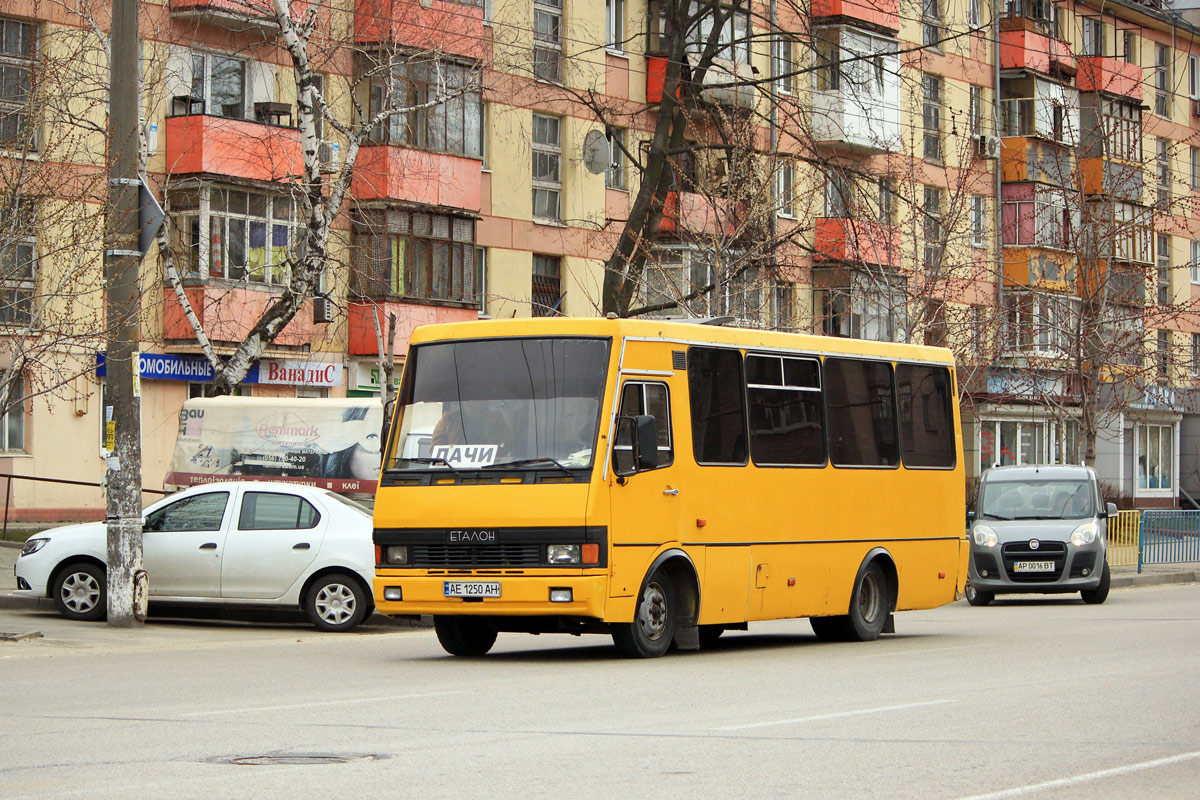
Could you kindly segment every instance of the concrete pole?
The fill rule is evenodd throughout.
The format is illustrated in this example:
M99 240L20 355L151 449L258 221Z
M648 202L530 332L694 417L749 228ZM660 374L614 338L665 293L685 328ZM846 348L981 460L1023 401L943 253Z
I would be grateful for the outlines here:
M110 108L108 128L110 175L106 221L105 279L107 322L106 388L113 411L115 446L106 469L107 505L108 625L115 627L140 626L143 615L135 598L135 582L142 580L141 598L145 598L145 575L142 568L140 405L136 367L139 336L140 303L138 234L138 137L139 113L138 0L113 0L110 40Z

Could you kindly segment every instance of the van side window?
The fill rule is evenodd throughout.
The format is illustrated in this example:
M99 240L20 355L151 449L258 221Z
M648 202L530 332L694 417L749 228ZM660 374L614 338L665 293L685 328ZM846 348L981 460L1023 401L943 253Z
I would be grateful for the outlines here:
M669 409L669 393L666 384L655 382L640 382L628 381L622 388L619 416L633 416L647 414L655 418L657 431L657 443L659 468L669 466L673 461L673 445ZM632 447L629 434L629 429L625 427L614 444L614 451L618 467L624 471L632 466Z
M819 364L817 360L793 358L770 355L747 355L745 361L748 393L750 452L755 463L760 466L783 465L823 465L826 461Z
M698 464L719 465L745 465L748 457L746 413L742 357L738 350L700 347L689 347L687 367L694 456Z
M899 465L899 449L897 440L895 407L891 365L884 362L828 357L824 363L825 390L830 456L831 462L836 466L859 466L894 467Z
M902 458L906 467L955 467L955 446L953 426L952 394L949 370L945 368L910 364L899 364L896 368L896 376Z

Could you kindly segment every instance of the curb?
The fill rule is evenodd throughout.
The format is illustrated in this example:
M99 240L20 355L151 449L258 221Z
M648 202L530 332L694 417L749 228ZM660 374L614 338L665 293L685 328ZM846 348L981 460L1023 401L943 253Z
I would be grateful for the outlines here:
M54 610L54 602L49 598L41 598L10 593L0 593L0 610Z
M1116 574L1112 575L1110 584L1111 588L1122 588L1195 582L1200 581L1200 570L1180 570L1176 571L1149 573Z

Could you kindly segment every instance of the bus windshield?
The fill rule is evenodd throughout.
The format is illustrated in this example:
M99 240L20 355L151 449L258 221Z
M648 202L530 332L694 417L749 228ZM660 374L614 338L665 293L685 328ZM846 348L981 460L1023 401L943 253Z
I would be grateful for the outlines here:
M1003 520L1026 519L1078 519L1092 516L1094 512L1092 492L1088 480L1061 480L1033 481L994 481L986 482L980 507L980 516Z
M601 404L606 382L609 341L601 338L516 338L441 342L415 346L409 356L400 399L401 424L390 469L415 470L446 470L510 468L590 469L599 429Z

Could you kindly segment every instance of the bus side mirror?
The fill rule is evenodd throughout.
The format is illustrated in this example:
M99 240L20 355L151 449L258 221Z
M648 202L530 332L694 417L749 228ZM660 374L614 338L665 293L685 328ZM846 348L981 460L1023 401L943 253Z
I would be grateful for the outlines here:
M657 429L655 418L649 415L619 416L616 421L616 445L613 452L614 473L619 477L625 477L643 471L653 470L658 466Z

